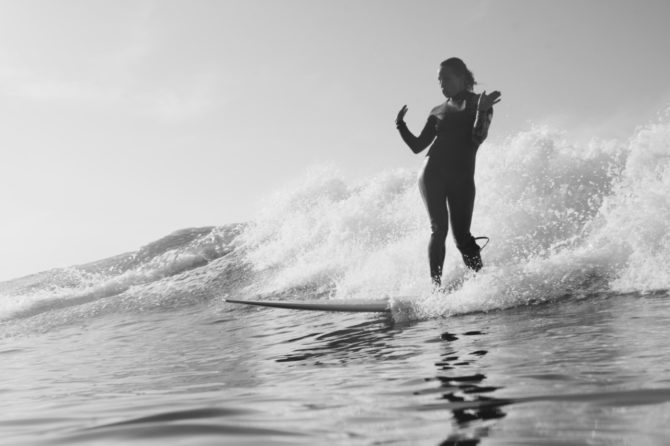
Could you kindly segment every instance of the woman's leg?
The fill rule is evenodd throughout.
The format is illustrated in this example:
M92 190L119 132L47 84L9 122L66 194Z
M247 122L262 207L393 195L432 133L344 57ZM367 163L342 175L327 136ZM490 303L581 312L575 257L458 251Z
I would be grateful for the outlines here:
M445 242L448 231L448 223L449 217L447 209L447 190L445 182L444 174L427 162L419 179L419 188L429 215L431 226L431 235L428 250L431 277L434 284L440 285L445 255Z
M482 263L479 251L481 251L470 232L475 196L475 186L473 178L460 178L452 176L448 184L448 193L447 197L453 233L457 247L461 253L465 264L469 268L477 271L482 268Z

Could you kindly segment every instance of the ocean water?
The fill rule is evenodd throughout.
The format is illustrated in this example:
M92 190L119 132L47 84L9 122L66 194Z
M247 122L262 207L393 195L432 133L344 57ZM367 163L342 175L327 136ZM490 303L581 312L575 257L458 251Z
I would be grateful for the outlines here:
M492 238L483 254L485 267L476 275L465 270L450 236L444 270L450 293L432 292L425 253L430 226L417 189L417 169L385 171L365 180L352 180L331 167L315 167L265 200L262 211L250 221L234 225L183 229L128 253L84 265L52 270L0 283L0 436L2 445L226 444L609 445L670 445L670 269L670 118L639 126L627 140L592 140L588 143L570 142L569 133L540 126L480 148L476 177L477 191L472 233ZM392 311L389 315L307 312L239 306L224 302L225 297L292 300L390 298Z

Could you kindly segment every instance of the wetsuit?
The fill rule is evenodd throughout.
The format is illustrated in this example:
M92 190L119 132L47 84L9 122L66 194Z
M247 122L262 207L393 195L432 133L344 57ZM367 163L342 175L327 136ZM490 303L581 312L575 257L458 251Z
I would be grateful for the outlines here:
M475 194L474 174L476 153L479 146L487 136L493 110L477 111L479 95L465 90L442 104L432 109L425 125L419 136L414 136L401 119L396 125L404 141L414 153L419 153L431 144L424 167L419 179L419 187L429 214L432 232L429 245L429 257L431 276L435 283L440 284L445 254L445 242L448 230L449 213L451 213L451 221L454 239L467 267L477 271L482 267L480 249L470 231Z

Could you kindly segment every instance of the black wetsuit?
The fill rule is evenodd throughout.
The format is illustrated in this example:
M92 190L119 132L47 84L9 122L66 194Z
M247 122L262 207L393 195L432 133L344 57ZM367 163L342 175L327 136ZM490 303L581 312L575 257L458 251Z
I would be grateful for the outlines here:
M401 136L414 153L419 153L431 144L423 171L419 180L419 187L429 214L432 232L429 247L429 257L431 276L434 282L440 284L445 254L445 246L450 212L454 239L467 267L478 271L482 266L480 249L470 231L475 194L474 174L476 153L479 146L486 138L493 113L492 109L482 112L477 112L478 94L465 90L432 110L422 131L418 137L414 136L402 120L397 123Z

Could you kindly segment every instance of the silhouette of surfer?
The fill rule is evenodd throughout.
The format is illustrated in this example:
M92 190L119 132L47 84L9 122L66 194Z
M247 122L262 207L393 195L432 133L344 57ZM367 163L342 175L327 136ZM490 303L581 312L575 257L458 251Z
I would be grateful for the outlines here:
M440 286L445 254L445 244L450 216L454 239L466 266L477 272L483 267L479 246L470 231L475 195L474 173L476 153L481 143L486 139L493 114L493 105L500 101L500 91L477 94L472 91L475 81L472 73L460 58L453 57L443 61L440 66L438 77L442 92L447 100L431 110L426 123L419 136L414 136L403 120L408 109L405 104L397 114L396 125L402 138L414 153L419 153L431 144L419 181L419 188L430 218L431 234L428 250L431 277L434 284Z

